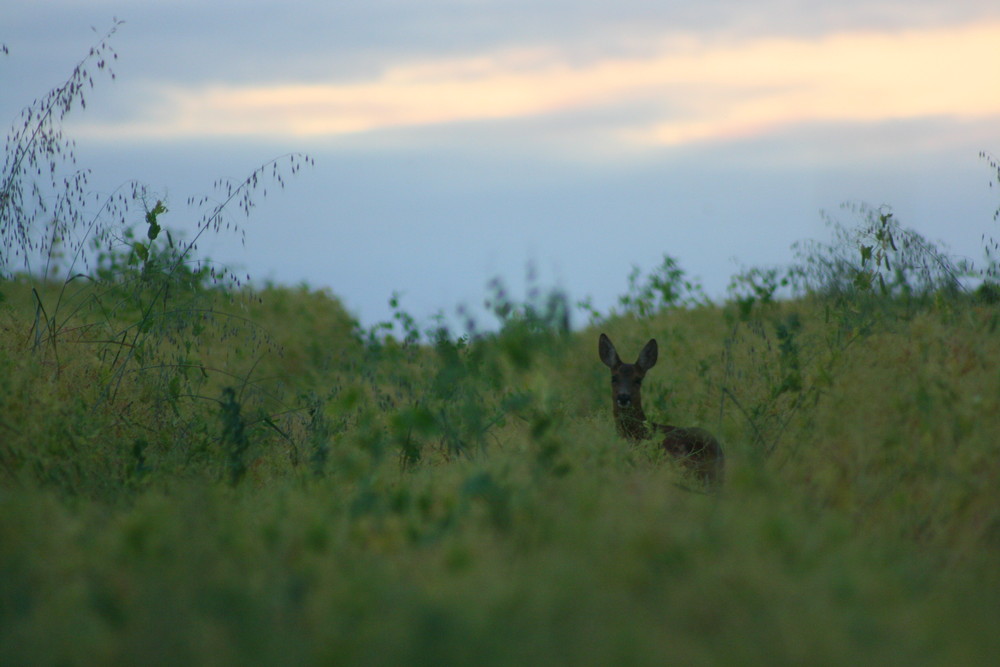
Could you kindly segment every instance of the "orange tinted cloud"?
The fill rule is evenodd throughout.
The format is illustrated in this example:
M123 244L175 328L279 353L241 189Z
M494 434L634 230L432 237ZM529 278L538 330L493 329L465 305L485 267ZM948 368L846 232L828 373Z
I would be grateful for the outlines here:
M1000 114L1000 87L990 65L1000 33L1000 24L957 29L886 34L870 33L837 35L815 42L771 40L688 58L683 65L692 75L685 83L705 90L704 100L694 94L688 98L683 113L646 131L646 139L668 144L740 135L752 135L771 127L813 121L861 122L939 116L970 118Z
M645 126L607 129L632 142L670 145L761 133L779 126L814 121L860 122L932 116L981 117L1000 114L1000 87L995 76L995 57L1000 38L1000 23L893 33L843 33L815 40L767 39L730 44L699 44L691 39L665 41L663 49L645 57L599 59L574 65L554 50L515 51L395 66L372 79L353 83L303 84L160 89L155 116L82 130L106 136L166 137L223 135L266 136L330 136L383 129L563 114L597 108L642 110L644 117L659 118Z

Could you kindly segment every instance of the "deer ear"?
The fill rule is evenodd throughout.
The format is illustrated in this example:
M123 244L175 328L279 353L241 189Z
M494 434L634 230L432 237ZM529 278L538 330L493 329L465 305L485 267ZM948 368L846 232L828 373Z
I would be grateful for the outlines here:
M658 346L655 339L651 339L640 352L636 365L641 368L644 372L647 371L655 365L658 357Z
M602 332L599 339L599 356L602 362L610 368L614 369L621 365L621 361L615 348L609 337Z

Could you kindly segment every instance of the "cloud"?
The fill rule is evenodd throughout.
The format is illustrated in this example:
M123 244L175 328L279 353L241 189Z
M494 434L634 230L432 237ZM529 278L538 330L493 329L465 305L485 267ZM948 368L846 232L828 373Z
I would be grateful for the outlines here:
M80 126L78 132L99 138L256 137L328 137L375 131L488 121L565 117L608 110L606 132L637 145L676 145L766 133L783 126L814 122L870 122L927 117L981 118L1000 114L1000 94L991 71L1000 37L1000 23L895 32L843 32L818 39L770 38L705 43L692 34L665 35L658 48L642 56L596 58L580 63L553 48L520 48L392 65L367 79L345 82L257 85L150 86L148 107L137 109L132 118ZM621 118L655 118L623 127Z
M814 42L767 40L686 58L673 64L688 73L687 79L674 82L694 88L682 113L638 134L645 140L667 144L759 134L774 127L813 122L871 122L944 116L971 119L1000 114L1000 93L989 70L990 54L1000 35L1000 23L945 30L931 30L897 33L852 33L836 35Z

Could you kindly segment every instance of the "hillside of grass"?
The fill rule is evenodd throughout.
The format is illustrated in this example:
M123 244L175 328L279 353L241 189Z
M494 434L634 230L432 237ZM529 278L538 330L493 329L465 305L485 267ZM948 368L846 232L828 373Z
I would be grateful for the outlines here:
M628 290L607 313L539 287L518 301L496 281L487 299L499 325L483 328L466 315L461 331L418 321L395 302L391 321L361 327L329 291L275 286L257 289L198 255L197 240L232 225L231 209L249 214L262 183L278 182L311 160L301 155L270 162L207 199L193 239L171 234L169 207L147 187L133 183L95 207L58 124L113 56L104 38L64 84L27 108L7 140L0 194L0 665L151 664L651 665L800 664L993 665L1000 654L1000 354L997 244L988 238L986 267L974 272L895 220L888 209L855 208L856 225L832 225L832 240L799 244L789 267L750 268L735 276L726 301L712 303L671 256L650 274L631 273ZM598 357L598 335L605 332L629 362L651 337L659 341L659 361L643 381L644 410L652 421L709 429L726 448L727 478L719 490L703 488L653 442L623 441L613 425L609 373Z
M22 280L0 284L0 614L0 664L183 662L388 664L775 664L787 663L988 664L1000 651L1000 506L997 502L1000 416L1000 310L988 299L953 294L920 300L820 298L660 309L644 317L626 311L583 330L570 331L515 312L498 333L404 341L405 336L360 331L330 293L274 287L253 295L198 287L202 308L149 331L140 356L120 341L129 319L92 321L82 307L54 333L38 321L30 289ZM650 442L629 446L613 429L607 370L596 357L598 332L607 331L626 356L655 336L662 353L643 390L650 418L711 429L723 441L728 457L727 483L718 494L704 492Z

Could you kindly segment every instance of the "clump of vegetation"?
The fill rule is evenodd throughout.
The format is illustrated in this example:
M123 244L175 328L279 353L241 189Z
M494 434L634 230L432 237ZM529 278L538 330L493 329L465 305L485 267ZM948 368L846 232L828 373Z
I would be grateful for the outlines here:
M63 391L78 382L71 399L78 407L70 441L104 436L99 415L114 419L116 432L135 433L129 445L137 455L136 465L145 470L155 452L168 452L175 470L201 457L216 436L205 420L212 411L229 405L222 390L234 391L257 414L253 423L277 428L265 415L282 400L272 383L258 381L252 374L272 343L259 327L232 307L238 303L245 310L254 300L237 275L195 255L201 236L237 227L227 215L232 206L249 215L256 193L266 179L284 185L283 168L294 174L310 158L296 155L263 164L240 183L217 182L222 200L212 204L207 197L187 202L205 209L190 241L175 236L164 223L169 207L143 184L131 182L107 198L94 197L88 190L89 170L77 168L73 142L63 135L62 122L69 112L86 106L86 92L94 86L94 74L107 73L113 79L112 63L118 58L108 42L121 24L117 21L62 84L28 106L7 137L4 165L0 175L0 276L7 282L3 294L11 304L9 332L30 342L31 362L52 376ZM107 487L109 477L128 477L131 466L123 461L87 467L88 457L70 462L50 453L50 428L62 428L58 420L38 419L40 432L15 430L6 442L6 456L20 476L28 474L80 494ZM51 444L60 453L66 449L65 437ZM245 349L232 343L242 339ZM19 356L16 344L9 353Z
M994 620L1000 605L1000 511L994 498L1000 475L997 309L995 300L965 293L963 267L883 210L858 207L859 225L834 227L833 242L801 244L794 266L742 271L726 304L711 304L671 257L645 279L635 272L617 313L588 312L599 327L573 328L566 293L532 286L522 301L497 280L488 297L499 326L452 333L439 321L424 330L394 296L392 321L364 331L327 292L274 287L252 292L169 231L169 204L140 187L84 219L28 206L34 179L25 159L5 162L1 211L7 255L29 263L4 265L0 313L0 663L147 662L152 655L174 662L396 664L735 664L887 662L973 664L1000 651ZM602 330L631 350L656 336L661 359L642 390L650 419L704 425L719 436L727 451L727 483L720 494L693 493L654 441L629 445L616 434L596 338ZM38 120L38 132L8 137L8 157L37 150L21 143L62 136ZM227 201L248 210L255 184L269 167L229 189ZM69 195L58 211L84 210L61 180L40 185ZM226 204L209 208L197 234L214 232ZM95 62L114 60L102 41Z

